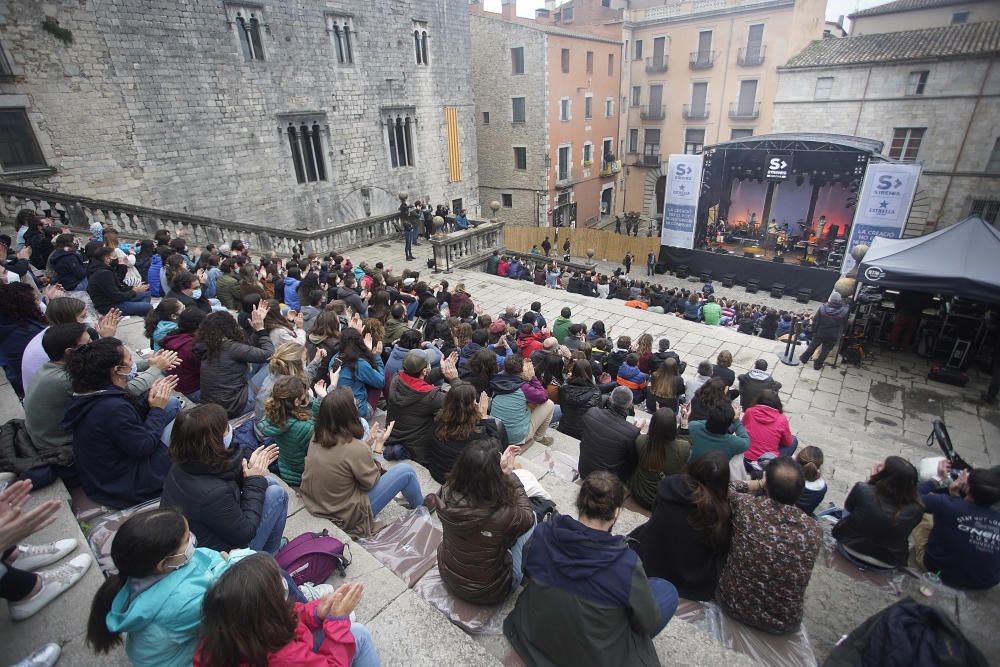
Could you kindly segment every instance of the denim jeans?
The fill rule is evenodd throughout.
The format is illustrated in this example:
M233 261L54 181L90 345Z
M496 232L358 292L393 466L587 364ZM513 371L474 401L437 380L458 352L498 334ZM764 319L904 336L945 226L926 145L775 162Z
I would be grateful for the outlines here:
M373 515L377 515L401 490L407 502L414 508L421 506L423 502L423 496L416 473L408 463L399 463L388 470L368 493Z
M128 315L145 316L152 308L150 301L151 296L148 291L143 293L137 293L132 299L115 304L115 307L119 309L124 315Z
M519 536L510 549L512 558L512 591L516 591L518 587L523 579L523 551L526 544L531 537L537 524L537 519L533 516L533 524L529 529Z
M175 418L181 409L181 402L179 398L175 396L171 396L163 410L165 411L167 423L161 435L161 441L164 445L169 446Z
M354 637L356 646L354 656L350 667L381 667L381 663L369 631L364 625L352 622L350 631Z
M679 600L679 596L677 591L673 584L661 578L651 577L648 581L654 598L660 611L661 619L659 624L650 636L655 637L665 628L676 611Z
M267 486L259 524L256 532L248 546L255 551L266 551L273 556L278 552L287 517L288 495L284 488L274 479L267 477Z
M561 418L562 414L562 410L560 405L555 405L554 410L552 416L550 420L550 424L558 424Z
M793 439L791 444L785 447L779 447L780 456L792 456L796 450L799 444L797 436L793 436Z

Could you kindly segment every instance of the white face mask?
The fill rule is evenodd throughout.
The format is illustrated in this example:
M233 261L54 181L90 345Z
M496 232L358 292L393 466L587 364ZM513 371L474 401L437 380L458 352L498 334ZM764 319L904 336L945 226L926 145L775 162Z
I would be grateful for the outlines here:
M179 553L171 555L166 558L170 559L179 558L184 559L178 564L171 564L164 566L175 571L188 564L191 560L195 552L196 544L196 539L193 533L189 533L189 539L183 551Z

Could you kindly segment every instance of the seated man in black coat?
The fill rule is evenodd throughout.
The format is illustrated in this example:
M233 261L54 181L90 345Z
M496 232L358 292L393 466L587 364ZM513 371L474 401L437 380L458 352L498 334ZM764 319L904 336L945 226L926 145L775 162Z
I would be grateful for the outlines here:
M580 476L586 478L591 472L602 470L613 473L624 482L628 480L637 462L635 441L641 429L625 420L633 405L632 391L626 387L616 387L610 394L606 407L592 407L583 416L583 436L580 443L580 455L578 465Z
M782 385L774 379L768 371L768 362L762 358L755 361L754 369L738 377L741 407L745 410L754 404L761 391L768 389L778 392Z

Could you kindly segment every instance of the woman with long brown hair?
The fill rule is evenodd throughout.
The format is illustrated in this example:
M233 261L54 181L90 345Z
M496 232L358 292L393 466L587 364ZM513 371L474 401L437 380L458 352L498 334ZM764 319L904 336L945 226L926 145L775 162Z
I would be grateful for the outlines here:
M340 362L339 386L346 386L351 390L356 399L361 416L367 418L372 412L373 408L370 402L371 394L370 390L381 390L385 385L385 370L382 358L383 342L379 339L376 343L370 335L364 335L352 327L341 331L340 342L340 349L329 363Z
M640 335L636 343L636 347L635 351L639 356L638 366L641 371L647 374L651 373L651 364L653 356L653 338L651 334L645 333Z
M501 454L499 443L493 440L477 440L462 449L440 493L441 506L438 511L443 534L437 557L438 566L445 588L457 597L473 604L491 605L500 603L515 590L523 578L522 553L534 527L535 517L531 504L519 479L512 474L515 458L520 449L512 446Z
M636 501L648 510L653 508L659 483L663 477L683 472L690 454L691 446L687 438L678 435L676 414L670 408L662 408L654 413L650 421L648 433L639 435L636 439L637 464L628 483L629 490Z
M324 350L326 354L325 359L330 361L339 351L341 322L337 313L331 310L325 309L316 316L313 327L307 335L306 344L307 358L314 358L320 350ZM326 364L322 363L314 380L325 380L329 383L329 370Z
M310 513L331 519L339 527L353 537L370 536L376 532L375 517L401 490L412 509L425 502L416 473L407 463L398 463L383 475L376 457L381 457L385 441L391 435L392 423L384 432L377 423L367 435L352 392L346 386L330 390L320 405L316 420L313 439L306 455L300 490L305 506Z
M256 554L237 561L215 582L205 595L203 605L202 640L193 663L196 667L226 667L232 665L330 665L360 667L378 667L380 663L369 632L364 626L351 621L349 617L362 598L364 587L361 583L343 584L333 593L308 603L292 602L287 599L283 577L275 561L266 555Z
M443 407L434 418L435 423L427 466L433 479L443 485L461 451L472 442L488 439L498 441L506 447L506 433L496 421L488 416L489 400L485 393L478 393L475 387L468 383L463 382L452 385L446 395Z
M646 390L646 410L652 413L661 408L668 408L676 414L679 408L679 398L685 393L685 383L679 372L677 359L673 357L667 357L650 377Z
M673 583L681 597L693 600L709 600L713 597L721 569L721 562L728 550L732 527L729 500L729 462L723 453L714 450L689 464L684 473L665 477L659 482L655 506L650 520L630 533L639 542L635 548L649 577L661 577Z

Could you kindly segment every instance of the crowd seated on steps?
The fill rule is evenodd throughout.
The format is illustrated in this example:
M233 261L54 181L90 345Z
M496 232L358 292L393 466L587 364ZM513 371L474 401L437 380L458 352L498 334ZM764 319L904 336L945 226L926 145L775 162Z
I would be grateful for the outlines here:
M199 251L164 230L153 240L114 246L127 257L118 289L137 266L161 294L146 323L152 352L141 356L115 338L122 311L113 307L93 321L85 292L68 296L40 269L15 270L25 258L8 257L7 283L0 285L0 350L6 374L21 383L27 415L17 456L0 458L0 465L39 486L60 478L106 509L123 508L159 498L160 509L126 521L111 547L117 570L97 596L87 637L95 650L108 650L127 632L126 651L136 664L152 664L154 654L173 664L270 659L279 665L311 652L324 664L378 664L368 634L346 617L362 596L358 587L281 586L283 575L271 559L283 537L289 495L277 477L300 496L307 512L328 519L355 538L380 531L379 515L400 493L406 506L438 511L445 535L437 559L447 593L475 604L496 605L523 587L504 631L524 661L544 664L554 637L572 636L580 664L625 663L653 655L650 640L668 623L679 598L716 599L731 616L770 633L796 630L819 541L815 512L825 492L820 448L800 445L790 430L764 359L738 378L725 351L715 361L691 360L699 372L685 379L686 362L665 337L617 335L602 322L575 322L571 308L543 314L540 303L489 315L462 284L437 283L332 253L280 259L255 255L240 241ZM889 460L850 496L836 535L850 557L899 566L911 528L918 543L918 559L951 585L986 589L1000 580L1000 555L970 538L970 527L997 525L997 473L978 469L953 481L943 470L938 488L919 488L900 462ZM21 529L3 547L3 591L16 620L35 614L82 577L90 563L80 558L49 569L70 552L65 542L32 546ZM526 448L551 444L552 427L580 440L578 519L551 513L537 480L517 462ZM270 632L265 654L237 655L250 643L204 639L202 629L228 623L222 599L233 594L286 620L280 628L246 617L239 633ZM633 531L634 545L609 533L627 497L651 511L650 521ZM91 257L119 279L117 251L108 261L103 241L91 240ZM0 493L23 504L28 485L20 482ZM416 466L426 467L440 487L421 488ZM252 592L233 585L235 579L256 582ZM294 291L305 313L287 307Z
M822 305L818 310L801 309L797 312L718 296L710 279L700 290L666 287L651 280L642 280L631 275L630 268L623 265L610 274L559 265L557 260L540 256L528 260L502 255L496 250L487 262L486 272L514 280L529 281L536 285L601 299L623 300L625 306L656 313L671 315L695 322L735 329L742 333L774 340L787 340L786 336L793 335L800 341L810 341L817 324L824 322ZM793 321L797 317L802 326L798 332L792 332ZM655 274L647 267L647 279ZM842 326L845 318L839 317L837 324Z

